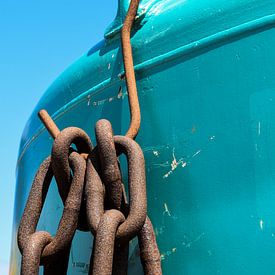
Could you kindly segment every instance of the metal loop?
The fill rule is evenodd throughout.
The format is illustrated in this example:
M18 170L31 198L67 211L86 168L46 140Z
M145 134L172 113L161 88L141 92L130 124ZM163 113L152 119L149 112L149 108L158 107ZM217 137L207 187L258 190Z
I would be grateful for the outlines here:
M139 145L133 140L127 137L123 136L114 136L114 140L117 151L125 154L127 158L128 164L128 175L129 197L129 213L124 223L119 226L117 233L117 239L124 240L131 240L141 229L145 221L146 217L147 208L146 189L145 168L144 159L143 153Z
M21 253L23 253L24 248L27 246L28 240L33 233L35 232L44 203L53 175L51 167L51 157L48 157L43 161L38 170L35 176L23 214L19 225L18 232L18 246Z
M60 253L70 245L74 234L77 227L78 219L82 197L86 165L85 161L77 152L72 152L69 158L74 174L70 190L67 198L65 202L64 210L58 228L56 235L45 248L42 253L42 260L46 262L48 257L51 258L59 253ZM38 233L35 232L40 216L52 177L51 158L49 157L43 161L35 177L25 209L18 230L18 244L20 251L24 254L26 249L29 249L29 239L32 239L33 234Z
M102 119L96 123L95 131L96 129L96 135L98 151L102 169L101 170L101 175L106 189L106 193L108 208L112 209L116 209L120 210L123 196L122 189L122 184L121 173L119 168L118 161L113 138L113 132L111 124L108 120Z
M86 171L85 195L87 218L87 222L89 229L95 236L100 220L104 213L104 200L105 192L104 187L98 174L94 166L95 160L94 150L87 160Z
M39 273L39 269L41 254L46 245L52 241L52 237L51 236L48 232L40 231L32 234L27 240L24 247L22 255L21 270L20 274L23 275L35 275Z
M72 169L74 173L68 196L65 203L63 213L55 236L50 244L46 246L42 254L43 258L45 258L56 254L65 248L71 241L77 228L80 209L81 204L82 200L82 196L84 185L84 180L86 168L86 163L84 159L76 152L72 152L69 158Z
M95 239L95 243L94 250L92 266L90 268L90 274L97 275L108 275L112 274L112 270L114 249L114 245L117 229L120 224L125 221L125 217L120 211L116 210L109 210L105 212L100 221Z
M67 197L70 188L70 184L72 176L71 175L68 157L70 152L70 146L74 143L79 153L87 153L89 154L92 150L92 145L91 141L89 137L82 129L75 127L68 127L61 131L58 135L54 141L52 149L52 167L55 178L58 185L59 192L63 202L64 203Z

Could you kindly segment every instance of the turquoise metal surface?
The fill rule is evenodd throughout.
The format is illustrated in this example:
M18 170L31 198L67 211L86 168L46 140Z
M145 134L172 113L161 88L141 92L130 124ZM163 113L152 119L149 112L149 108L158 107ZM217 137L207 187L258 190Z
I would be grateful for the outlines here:
M143 126L137 139L144 151L146 160L149 214L153 222L161 254L164 274L273 274L275 270L275 72L275 2L270 0L237 0L233 1L209 0L192 1L188 0L170 0L156 1L142 0L132 40ZM86 53L60 76L45 93L28 122L24 131L20 148L17 171L17 185L14 222L14 235L11 274L19 274L20 258L15 237L18 224L29 192L32 179L38 166L50 151L51 140L36 116L37 110L45 108L52 114L60 128L73 125L83 128L95 141L93 128L98 118L107 118L112 122L115 134L124 134L130 122L125 82L119 77L123 72L119 35L119 29L129 1L120 1L120 8L116 19L105 32L105 39ZM76 232L70 259L69 275L87 273L92 241L88 233ZM38 228L54 234L62 211L62 203L57 194L56 186L52 184ZM129 274L142 274L137 253L137 243L135 239L131 244ZM122 158L123 174L127 177L125 164Z

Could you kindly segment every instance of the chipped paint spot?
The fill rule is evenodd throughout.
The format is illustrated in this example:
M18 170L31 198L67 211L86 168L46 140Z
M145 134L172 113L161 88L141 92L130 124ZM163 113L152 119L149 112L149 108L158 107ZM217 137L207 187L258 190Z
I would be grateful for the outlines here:
M264 221L261 219L259 223L260 229L263 230L264 226Z
M109 63L108 65L108 69L109 71L111 67L111 63Z
M159 151L155 150L154 149L153 153L155 156L159 156L160 155Z
M115 56L115 54L112 54L112 58L116 57Z
M175 148L173 148L173 159L170 165L171 166L171 170L166 173L163 177L164 178L168 178L179 165L181 165L182 168L186 167L187 163L182 159L184 158L180 158L179 160L176 159L175 152Z
M215 139L215 135L214 135L210 137L209 140L211 141Z
M161 260L165 260L166 257L171 255L175 253L176 253L177 249L178 248L175 247L171 248L172 249L165 251L167 252L161 253Z
M91 96L89 94L87 97L88 102L87 103L88 106L90 106L90 104Z
M170 218L171 216L171 214L168 207L167 203L164 203L164 210L163 215L167 214Z
M193 135L196 131L196 127L194 125L191 130L191 131Z

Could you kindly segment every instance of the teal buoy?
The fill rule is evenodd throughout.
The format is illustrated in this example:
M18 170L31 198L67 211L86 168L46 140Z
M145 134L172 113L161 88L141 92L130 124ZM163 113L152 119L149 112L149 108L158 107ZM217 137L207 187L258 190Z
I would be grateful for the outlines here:
M237 1L203 0L192 1L186 0L142 0L132 35L133 52L142 117L141 129L137 139L144 152L146 163L148 210L153 224L161 254L163 274L211 275L215 274L232 275L273 274L275 269L275 53L275 0L241 0ZM125 134L129 124L129 110L125 82L122 78L123 70L120 41L120 28L130 1L121 0L116 18L105 33L105 38L66 70L49 88L39 102L25 128L20 146L17 170L17 182L14 221L14 232L11 261L11 274L19 274L21 257L16 243L16 233L35 172L42 161L50 152L52 141L37 117L39 109L47 109L61 129L71 125L83 128L94 139L94 125L98 119L105 118L111 121L115 134ZM68 274L88 274L92 240L90 234L78 231L73 241ZM38 227L39 230L46 230L54 234L62 212L62 202L57 194L56 185L51 185ZM137 241L133 240L130 248L129 275L141 274ZM120 159L125 179L127 175L125 159Z

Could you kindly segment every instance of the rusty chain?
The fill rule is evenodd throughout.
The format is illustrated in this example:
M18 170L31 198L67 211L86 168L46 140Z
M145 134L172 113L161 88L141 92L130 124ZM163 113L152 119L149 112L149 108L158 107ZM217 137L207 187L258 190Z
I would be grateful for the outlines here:
M111 123L103 119L98 121L95 128L97 145L94 149L90 138L81 128L69 127L60 131L52 119L44 109L39 112L39 117L54 140L51 155L44 160L36 173L18 230L18 246L22 254L21 275L38 274L40 265L44 266L44 275L66 274L71 244L76 230L90 231L94 236L89 274L98 275L126 275L128 267L129 241L135 237L138 237L141 261L145 275L158 275L162 274L159 251L151 222L147 214L146 183L144 157L141 148L134 140L139 130L140 124L140 111L133 62L130 35L140 0L131 0L130 6L123 25L121 35L122 48L131 119L129 128L125 136L114 136ZM63 213L55 236L51 236L48 232L36 230L50 184L54 176L64 206ZM125 190L118 159L119 154L125 154L128 162L128 197Z

